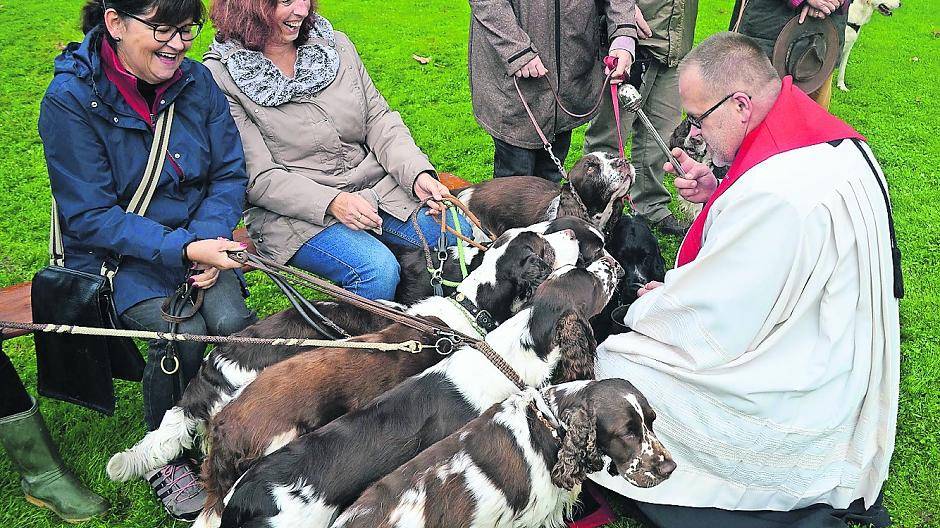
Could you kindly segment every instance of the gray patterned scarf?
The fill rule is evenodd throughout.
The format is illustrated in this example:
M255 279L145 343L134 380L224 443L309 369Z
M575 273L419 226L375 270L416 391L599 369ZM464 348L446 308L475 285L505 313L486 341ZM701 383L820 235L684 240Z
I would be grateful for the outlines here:
M287 78L276 65L261 52L246 49L236 41L230 40L223 43L213 42L209 48L223 57L223 62L235 83L247 97L257 104L263 106L277 106L287 102L296 96L315 94L330 85L337 75L339 68L339 55L335 48L335 40L332 24L322 16L316 15L314 25L310 33L310 40L298 48L294 78Z

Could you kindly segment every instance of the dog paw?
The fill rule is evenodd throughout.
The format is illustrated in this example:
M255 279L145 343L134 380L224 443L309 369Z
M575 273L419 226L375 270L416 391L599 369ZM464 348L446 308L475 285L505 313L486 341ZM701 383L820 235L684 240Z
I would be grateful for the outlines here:
M844 84L839 84L838 87L841 91L845 92L849 91L848 87Z

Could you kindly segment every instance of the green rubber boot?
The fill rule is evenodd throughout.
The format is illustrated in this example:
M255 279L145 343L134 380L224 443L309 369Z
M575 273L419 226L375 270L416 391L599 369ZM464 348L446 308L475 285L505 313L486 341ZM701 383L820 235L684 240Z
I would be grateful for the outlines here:
M34 399L33 407L27 411L0 419L0 442L13 462L14 467L21 477L21 485L28 502L49 509L64 520L71 523L82 522L107 511L109 506L106 500L88 490L64 465L39 412L37 404Z

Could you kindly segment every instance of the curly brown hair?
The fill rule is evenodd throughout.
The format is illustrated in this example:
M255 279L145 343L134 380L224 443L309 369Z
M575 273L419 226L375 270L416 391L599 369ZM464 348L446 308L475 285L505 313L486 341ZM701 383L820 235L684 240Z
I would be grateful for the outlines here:
M273 18L276 7L281 0L214 0L209 16L216 30L215 39L219 42L234 40L249 50L260 51L274 32L277 23ZM315 0L310 0L310 11L307 17L303 20L298 37L294 42L295 46L299 46L305 43L314 24L317 5Z

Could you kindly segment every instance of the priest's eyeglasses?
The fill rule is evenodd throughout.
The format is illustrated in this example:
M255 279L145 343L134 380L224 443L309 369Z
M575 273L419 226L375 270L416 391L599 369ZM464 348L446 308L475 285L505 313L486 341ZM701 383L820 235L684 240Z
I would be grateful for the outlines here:
M687 114L687 118L690 124L698 129L702 129L702 121L721 106L725 102L737 93L743 93L741 92L731 92L699 116L695 116L691 114Z

